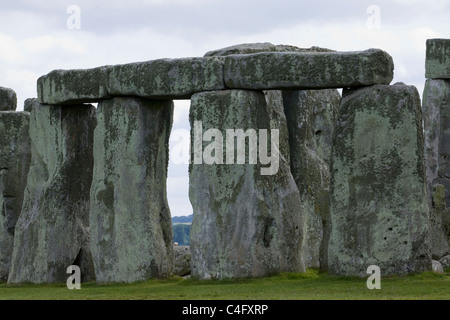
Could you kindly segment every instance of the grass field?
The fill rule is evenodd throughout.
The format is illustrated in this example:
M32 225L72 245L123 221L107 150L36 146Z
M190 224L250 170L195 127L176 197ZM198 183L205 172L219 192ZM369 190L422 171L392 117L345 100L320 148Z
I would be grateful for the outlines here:
M450 274L441 275L429 272L418 275L401 277L381 278L381 290L369 290L366 286L366 279L350 277L335 277L324 274L319 274L313 269L304 274L282 274L270 277L253 279L200 281L190 279L174 278L163 280L152 280L130 284L101 285L93 283L82 284L81 290L68 290L65 284L51 285L32 285L10 286L0 283L0 299L4 300L9 299L21 300L30 299L49 299L53 300L80 299L102 300L115 299L151 299L174 300L186 299L193 300L215 299L224 300L230 299L239 300L283 300L318 299L322 300L337 299L405 299L450 300Z

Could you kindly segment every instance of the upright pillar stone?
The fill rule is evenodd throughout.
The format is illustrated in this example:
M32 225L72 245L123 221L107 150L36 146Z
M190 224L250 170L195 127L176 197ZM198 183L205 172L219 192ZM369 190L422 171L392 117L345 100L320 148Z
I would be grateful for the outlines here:
M428 39L426 43L427 47L425 68L427 80L425 86L423 96L423 105L425 140L426 167L429 203L431 208L432 252L433 259L438 260L449 254L450 236L450 218L449 214L450 202L450 39Z
M450 255L450 208L446 207L445 200L445 189L443 185L438 184L433 187L433 200L431 209L430 224L431 235L432 251L432 256L433 260L439 260L444 257Z
M66 272L70 265L80 265L83 282L94 279L89 243L89 193L92 176L92 159L93 131L95 123L95 109L92 105L59 106L42 105L35 102L32 108L30 123L31 151L31 163L26 186L22 210L15 228L14 249L8 283L30 282L37 283L65 282L68 276Z
M431 269L431 257L429 215L424 164L424 147L419 93L414 87L400 84L391 86L380 85L344 92L339 117L333 139L331 197L331 211L332 227L329 246L329 273L337 275L350 275L365 276L367 268L371 265L379 266L383 275L417 273Z
M0 281L7 281L12 257L14 238L14 231L17 220L21 211L31 156L29 131L29 124L30 116L28 112L0 112Z
M307 268L317 268L321 265L324 272L327 266L327 249L329 230L329 186L330 180L329 165L331 154L331 140L335 117L340 106L340 95L336 89L328 90L284 90L279 103L283 103L288 125L291 165L292 174L299 188L302 199L302 205L307 216L307 229L305 246L305 263ZM329 49L314 47L307 49L284 45L274 45L270 43L247 43L207 52L204 56L225 56L241 54L250 54L264 52L304 52L313 53L334 52Z
M291 170L301 195L303 207L308 214L305 250L305 260L307 268L319 268L324 272L327 268L328 244L330 228L329 195L330 187L330 165L333 129L340 105L341 97L338 91L334 89L329 90L283 91L283 103L288 125L291 163Z
M134 282L156 277L165 277L172 274L173 264L173 251L171 218L166 193L166 184L168 161L168 144L173 118L173 102L150 100L131 98L117 98L102 101L98 106L94 145L94 175L91 190L91 245L97 282Z
M444 185L445 191L445 199L447 207L450 207L450 80L442 80L428 79L425 85L423 97L423 107L422 105L424 123L425 139L425 147L426 167L429 202L432 204L433 185L440 184Z
M229 90L199 93L192 96L190 113L191 133L190 198L193 207L194 217L191 232L192 276L196 278L233 278L262 276L279 272L305 272L303 246L305 234L305 219L301 206L300 195L290 170L288 135L280 91L261 92L240 90Z

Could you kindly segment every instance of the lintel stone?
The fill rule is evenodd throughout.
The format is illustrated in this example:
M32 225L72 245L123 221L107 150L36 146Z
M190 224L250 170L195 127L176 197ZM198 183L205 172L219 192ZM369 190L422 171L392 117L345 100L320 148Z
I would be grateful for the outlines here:
M41 104L70 104L94 102L110 98L114 96L135 96L147 98L171 100L176 99L186 99L196 92L225 89L223 73L223 58L217 57L210 57L206 58L196 58L162 59L142 62L80 70L56 70L38 79L38 99Z
M428 39L426 43L426 78L433 79L450 79L450 39Z
M250 89L254 90L289 89L295 90L337 88L367 86L377 84L388 84L392 81L394 65L392 57L387 53L378 49L370 49L365 51L351 52L268 52L244 55L230 55L225 58L225 83L228 88Z

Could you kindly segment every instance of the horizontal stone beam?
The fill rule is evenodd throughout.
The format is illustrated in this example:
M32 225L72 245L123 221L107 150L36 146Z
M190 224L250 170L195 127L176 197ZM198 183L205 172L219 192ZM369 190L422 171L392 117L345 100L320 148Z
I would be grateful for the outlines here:
M450 79L450 39L428 39L426 43L426 78L433 79Z
M260 90L273 89L317 89L365 86L377 84L388 84L392 81L394 65L390 55L378 48L364 51L354 52L269 52L221 57L186 58L176 59L162 59L143 62L81 70L56 70L38 79L38 102L45 104L73 104L94 102L117 96L133 96L163 100L188 99L193 94L198 92L222 90L227 88Z
M78 70L56 70L38 79L38 99L41 104L73 104L94 102L116 96L135 96L158 99L187 99L194 93L199 92L225 89L223 73L224 58L219 57L164 59L113 66L104 66L92 69Z
M372 85L377 84L388 84L392 81L394 65L392 57L387 53L378 49L370 49L365 51L349 52L273 52L244 55L230 55L225 58L225 83L228 88L261 90L276 89L313 89L340 88Z

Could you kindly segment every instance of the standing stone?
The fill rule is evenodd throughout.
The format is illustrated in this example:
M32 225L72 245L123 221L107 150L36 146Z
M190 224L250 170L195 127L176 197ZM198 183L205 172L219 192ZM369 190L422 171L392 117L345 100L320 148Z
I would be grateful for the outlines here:
M24 111L30 112L30 114L32 110L34 105L38 104L38 102L37 98L29 98L24 101Z
M155 277L165 277L172 274L173 262L172 235L171 217L167 200L166 187L168 160L168 144L173 116L173 102L149 100L138 98L115 98L102 101L98 106L94 145L94 175L91 190L91 215L90 219L92 239L92 250L97 282L133 282Z
M450 39L428 39L426 42L426 78L433 79L450 79Z
M64 282L69 278L66 272L68 267L75 264L81 267L82 282L94 279L89 243L89 193L92 176L93 158L92 160L93 131L95 123L95 108L89 105L65 106L67 107L44 105L36 103L31 113L30 126L31 148L32 158L26 186L22 210L16 225L11 269L8 281L10 283L30 282L37 283Z
M275 91L261 92L238 90L199 93L192 96L190 112L192 162L190 166L190 199L193 207L194 217L191 231L192 277L205 279L220 278L257 277L279 272L304 272L303 244L305 233L305 220L301 206L300 194L290 171L288 133L283 109L281 92ZM235 139L233 133L238 133L237 129L241 129L241 138ZM245 149L236 150L236 145L244 145ZM264 145L268 145L269 152L262 152ZM271 157L271 161L266 161L262 155ZM261 133L261 129L266 129L267 136ZM246 156L239 160L239 155Z
M340 104L340 96L337 90L328 90L294 91L289 90L283 91L282 100L278 103L283 103L288 125L291 163L291 170L301 194L304 211L308 213L305 249L305 262L307 268L318 268L321 264L324 272L326 269L327 249L329 230L325 229L325 239L323 226L329 226L329 183L330 179L329 166L331 154L331 140L335 117ZM335 52L332 50L318 47L302 48L286 45L274 45L270 43L246 43L208 52L204 56L227 56L235 54L250 54L264 52Z
M417 273L431 269L431 250L429 220L429 208L427 198L424 162L424 148L419 94L414 86L396 85L390 86L378 85L344 93L339 116L333 138L331 198L331 215L332 227L329 246L329 273L337 275L350 275L365 276L367 268L371 265L379 266L383 275Z
M305 260L307 268L321 268L324 272L327 267L328 244L330 228L329 195L330 185L330 164L333 128L339 109L341 97L337 90L331 89L330 90L290 91L283 91L284 108L288 124L291 163L291 171L301 194L302 202L308 215L307 232L305 250Z
M31 156L29 132L28 134L30 115L26 112L0 112L0 281L7 281L11 262L13 249L14 231L17 220L21 211Z
M438 260L445 256L450 254L450 208L447 208L445 202L445 193L443 185L435 185L433 189L433 200L431 208L430 225L431 230L432 256L433 259Z
M445 188L445 198L446 206L450 208L450 80L429 80L426 81L424 90L422 107L423 113L425 137L425 146L426 168L429 202L432 203L433 186L437 184L442 184Z
M8 88L0 87L0 112L3 111L15 111L17 107L17 98L16 94L13 90Z

